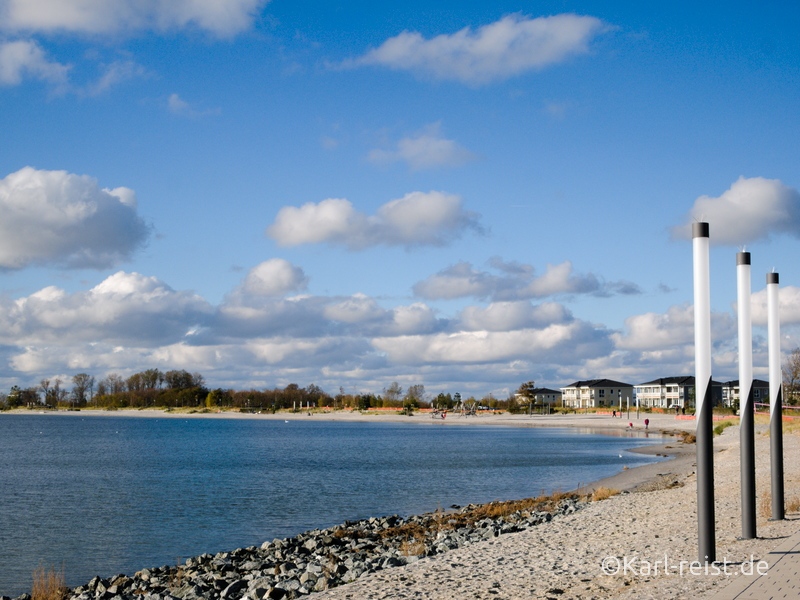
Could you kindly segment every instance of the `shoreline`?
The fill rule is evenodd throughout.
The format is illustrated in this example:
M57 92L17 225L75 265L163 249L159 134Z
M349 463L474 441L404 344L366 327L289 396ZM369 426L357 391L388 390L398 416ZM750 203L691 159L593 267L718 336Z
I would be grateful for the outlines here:
M304 421L381 422L436 426L499 426L525 428L551 427L636 438L657 436L664 442L650 446L628 449L634 452L669 457L669 459L625 470L614 475L583 485L567 493L585 496L602 487L610 488L623 493L646 488L655 489L662 486L665 472L671 478L680 477L687 467L691 467L694 451L694 445L682 449L683 444L674 436L677 430L674 417L662 415L649 415L651 430L645 431L642 425L632 431L627 426L625 419L612 419L610 415L561 415L537 416L498 414L464 418L448 416L449 420L431 419L429 415L422 413L412 417L394 414L365 414L354 411L331 413L291 413L261 414L231 412L185 413L175 411L165 412L161 410L128 410L32 411L23 409L0 414L23 415L34 417L86 417L169 418L220 418ZM684 422L679 424L681 430L689 429ZM301 532L298 536L306 535L310 532ZM235 554L243 549L229 551Z
M614 475L581 486L563 495L590 496L594 490L604 487L624 493L650 487L654 489L660 486L665 472L672 478L680 476L691 462L694 451L694 445L683 448L678 438L670 438L676 434L675 421L671 416L657 415L655 420L649 415L652 429L645 431L643 427L630 431L624 419L612 419L610 415L560 415L538 416L498 414L462 418L449 416L449 420L432 419L424 413L410 417L404 415L342 411L334 413L288 413L262 414L231 412L187 413L157 410L128 410L32 411L24 409L2 413L40 417L53 416L72 417L186 418L222 418L293 421L385 422L437 426L500 426L524 428L553 427L635 438L648 437L663 438L663 443L628 449L633 452L669 457L665 460L624 470ZM447 553L415 558L414 562L426 562L451 553ZM95 596L85 595L87 583L73 599L89 600ZM220 554L233 555L246 551L240 548ZM301 532L295 537L302 539L314 532ZM382 571L364 571L363 576L368 577ZM406 562L400 561L388 565L401 568ZM348 587L358 583L362 577L357 577L354 582L342 585ZM412 515L409 519L423 519L428 515ZM324 588L313 591L312 597L325 592ZM199 557L190 558L192 565L199 564ZM540 522L544 530L550 527L549 518L546 523ZM171 567L142 569L153 572ZM663 428L658 430L654 421L659 421ZM226 600L232 600L238 596L227 595ZM115 578L108 577L107 588ZM456 549L471 548L471 544ZM333 591L341 587L334 587L326 591ZM375 515L379 520L386 517Z

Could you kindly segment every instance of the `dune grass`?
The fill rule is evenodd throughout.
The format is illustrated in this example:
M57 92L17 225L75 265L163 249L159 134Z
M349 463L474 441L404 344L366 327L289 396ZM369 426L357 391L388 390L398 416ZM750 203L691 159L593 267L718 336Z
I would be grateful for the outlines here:
M33 571L33 583L31 595L32 600L62 600L66 595L67 590L63 568L57 571L52 567L47 568L41 566Z

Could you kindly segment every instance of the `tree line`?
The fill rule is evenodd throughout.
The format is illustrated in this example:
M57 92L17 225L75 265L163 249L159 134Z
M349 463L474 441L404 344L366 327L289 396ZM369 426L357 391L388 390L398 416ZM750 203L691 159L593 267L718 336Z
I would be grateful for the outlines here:
M316 408L345 409L395 408L400 409L435 408L442 410L454 410L466 404L515 412L523 408L513 395L503 401L489 394L479 399L472 397L462 400L460 393L441 392L437 395L427 394L423 384L411 385L404 389L396 380L378 393L347 393L340 387L337 394L330 394L313 383L303 387L293 382L282 388L237 390L207 387L203 375L182 370L170 370L148 369L125 377L113 372L99 380L87 373L75 374L69 382L58 378L41 380L37 386L24 387L13 386L7 394L0 393L0 408L58 408L75 409L90 407L111 409L120 408L156 408L237 409L250 412Z

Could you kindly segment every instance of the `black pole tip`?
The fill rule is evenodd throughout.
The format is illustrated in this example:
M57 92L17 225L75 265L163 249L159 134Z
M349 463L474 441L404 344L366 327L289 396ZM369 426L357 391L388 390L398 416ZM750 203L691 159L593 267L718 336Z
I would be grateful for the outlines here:
M771 273L767 273L766 282L768 285L771 284L778 284L779 282L779 274L775 272L769 272Z
M751 265L751 256L749 252L743 251L737 253L736 258L736 262L737 266L740 265Z
M709 224L706 222L696 222L692 224L692 238L705 237L709 237Z

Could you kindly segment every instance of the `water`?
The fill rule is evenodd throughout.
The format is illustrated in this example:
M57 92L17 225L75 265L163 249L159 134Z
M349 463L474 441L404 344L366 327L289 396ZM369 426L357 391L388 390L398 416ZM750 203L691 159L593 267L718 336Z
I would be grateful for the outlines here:
M534 496L544 492L569 489L655 459L624 450L653 440L582 433L565 429L445 426L441 423L411 424L325 422L299 419L289 421L230 419L97 417L46 415L0 415L0 594L15 596L31 589L31 574L38 565L63 567L69 586L84 584L94 575L108 576L176 562L206 552L215 553L365 517L392 514L410 515L458 505Z

